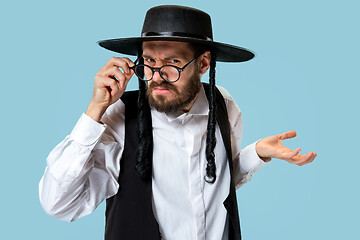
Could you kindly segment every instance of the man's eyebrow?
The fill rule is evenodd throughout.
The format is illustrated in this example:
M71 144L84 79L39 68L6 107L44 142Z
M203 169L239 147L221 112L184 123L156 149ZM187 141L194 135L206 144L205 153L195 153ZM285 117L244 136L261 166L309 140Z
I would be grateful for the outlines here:
M171 55L164 57L163 60L177 59L186 58L181 56L181 55ZM152 59L152 57L148 55L144 54L142 56L143 58L147 58Z
M153 58L151 56L144 54L142 54L142 57L145 58Z
M166 57L165 56L164 60L176 59L183 58L185 58L180 55L171 55Z

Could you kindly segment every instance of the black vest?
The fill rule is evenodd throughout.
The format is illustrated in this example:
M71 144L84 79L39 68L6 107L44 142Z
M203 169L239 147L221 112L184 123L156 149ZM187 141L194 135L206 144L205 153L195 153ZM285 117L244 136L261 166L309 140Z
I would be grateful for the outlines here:
M121 98L125 105L125 141L123 154L120 163L120 171L118 180L119 188L117 194L107 199L106 204L106 217L105 240L118 240L122 239L131 240L158 240L162 238L159 230L159 226L154 216L152 208L152 184L151 180L147 181L142 180L135 172L136 155L136 151L138 144L136 130L138 110L137 105L138 91L125 92ZM228 196L223 203L229 216L229 240L241 240L240 226L233 174L232 154L231 150L230 131L230 126L226 107L224 99L220 92L216 87L216 120L219 126L226 150L229 163L229 167L231 176L230 190ZM203 83L207 98L209 95L209 85Z

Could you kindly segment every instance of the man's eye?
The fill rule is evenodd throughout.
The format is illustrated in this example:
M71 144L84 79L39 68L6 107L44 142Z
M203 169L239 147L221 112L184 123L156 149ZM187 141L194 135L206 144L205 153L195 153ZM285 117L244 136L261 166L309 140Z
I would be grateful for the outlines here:
M171 64L176 64L180 62L180 61L176 59L173 59L171 60L170 61Z
M148 63L155 63L155 60L153 59L145 58L145 62Z

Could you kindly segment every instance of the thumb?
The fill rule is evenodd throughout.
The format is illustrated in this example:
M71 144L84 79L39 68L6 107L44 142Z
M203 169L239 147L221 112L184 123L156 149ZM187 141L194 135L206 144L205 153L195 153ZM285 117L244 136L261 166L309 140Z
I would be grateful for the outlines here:
M296 135L296 131L290 131L283 133L279 135L279 139L282 140L291 138L296 137L297 133Z

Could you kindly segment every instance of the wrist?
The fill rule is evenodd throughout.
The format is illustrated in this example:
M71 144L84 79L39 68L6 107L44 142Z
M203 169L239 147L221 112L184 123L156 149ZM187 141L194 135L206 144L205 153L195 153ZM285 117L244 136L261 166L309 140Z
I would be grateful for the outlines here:
M267 162L271 161L271 157L266 156L265 157L263 153L261 144L262 144L260 139L256 144L255 146L255 150L259 158L265 162Z
M100 122L100 121L107 108L97 105L91 101L89 105L85 114L87 115L97 122L101 123Z

